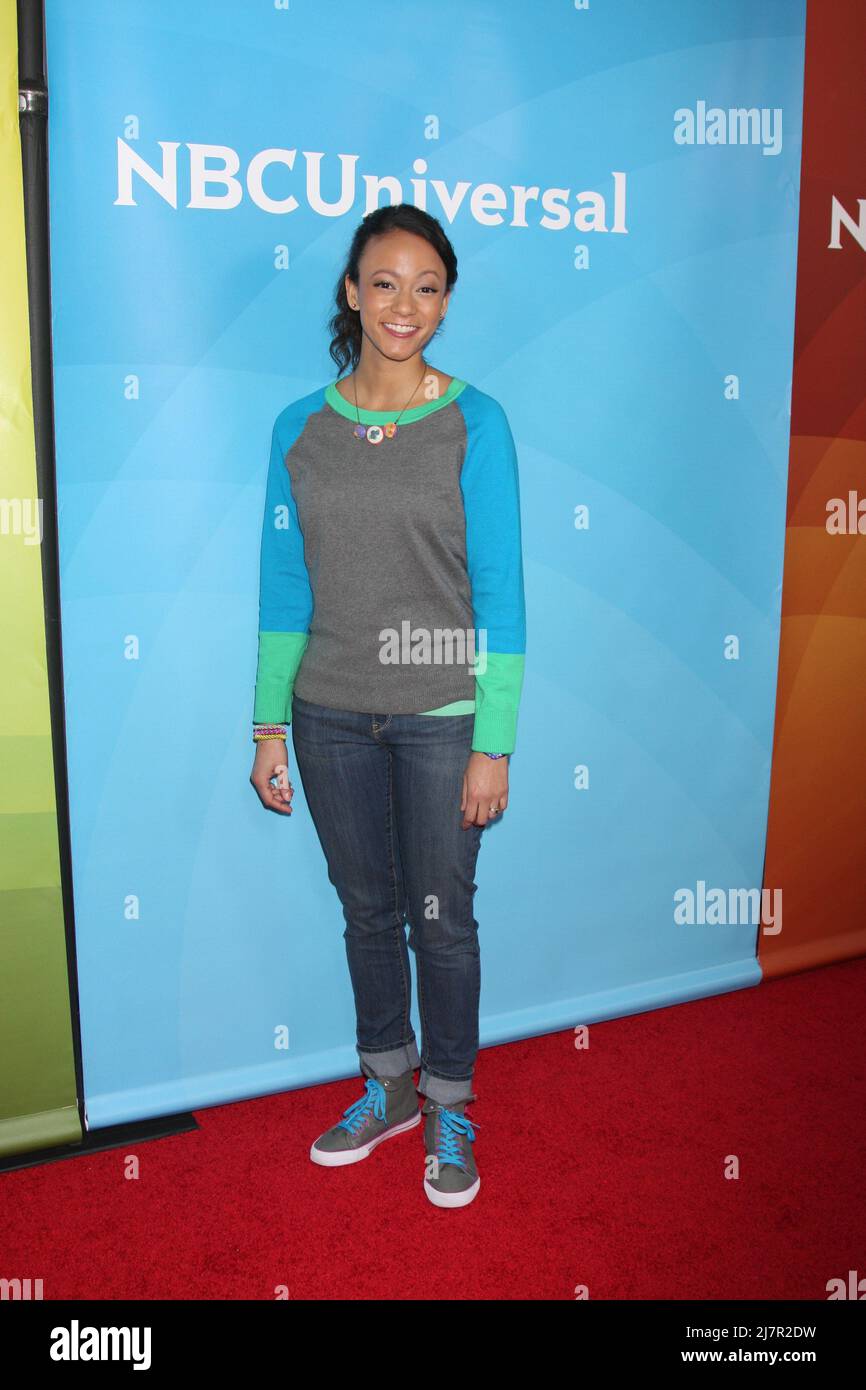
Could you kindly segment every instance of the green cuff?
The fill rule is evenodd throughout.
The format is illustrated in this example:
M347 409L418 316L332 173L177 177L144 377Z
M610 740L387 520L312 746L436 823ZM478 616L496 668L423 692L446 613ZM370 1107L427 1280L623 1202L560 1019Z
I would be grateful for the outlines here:
M476 671L476 710L471 747L473 751L507 753L513 752L516 742L517 719L524 673L525 657L523 653L488 653L486 655L486 669L483 674Z
M258 657L253 718L253 723L291 723L292 693L296 676L309 639L309 632L259 632Z

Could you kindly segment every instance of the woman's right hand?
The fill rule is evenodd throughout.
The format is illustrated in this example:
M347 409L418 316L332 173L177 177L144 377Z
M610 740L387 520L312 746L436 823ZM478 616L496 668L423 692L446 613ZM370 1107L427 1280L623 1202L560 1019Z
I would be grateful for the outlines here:
M287 742L281 739L267 739L258 742L250 781L265 808L283 814L292 815L291 801L294 793L288 777L288 763ZM271 785L271 777L278 777L277 786ZM283 769L278 775L277 768Z

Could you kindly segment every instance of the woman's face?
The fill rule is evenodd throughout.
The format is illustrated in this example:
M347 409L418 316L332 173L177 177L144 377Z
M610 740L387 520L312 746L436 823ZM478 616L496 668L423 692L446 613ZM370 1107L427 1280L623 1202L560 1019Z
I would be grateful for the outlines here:
M403 361L420 352L432 336L444 315L450 295L445 293L446 271L440 256L424 238L403 230L395 230L372 237L365 247L359 265L359 278L357 286L346 276L345 286L350 306L359 307L362 331L380 353L393 360Z

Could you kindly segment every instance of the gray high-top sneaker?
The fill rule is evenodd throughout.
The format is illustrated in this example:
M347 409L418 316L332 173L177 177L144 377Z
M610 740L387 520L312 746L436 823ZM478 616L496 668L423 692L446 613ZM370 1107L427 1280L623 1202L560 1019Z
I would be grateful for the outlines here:
M324 1166L341 1166L362 1161L384 1140L410 1130L420 1123L421 1115L418 1105L413 1070L398 1077L379 1077L368 1075L364 1095L345 1110L342 1119L318 1138L311 1147L310 1156L312 1161Z
M426 1097L421 1113L425 1114L425 1170L424 1191L432 1203L441 1207L460 1207L469 1204L475 1197L481 1185L472 1149L475 1133L472 1124L464 1113L469 1100L454 1103L446 1107Z

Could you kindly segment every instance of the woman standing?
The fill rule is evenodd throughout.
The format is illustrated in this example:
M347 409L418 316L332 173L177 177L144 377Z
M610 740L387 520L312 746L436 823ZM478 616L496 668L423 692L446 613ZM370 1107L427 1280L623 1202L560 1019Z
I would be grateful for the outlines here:
M425 1122L425 1193L436 1206L466 1206L480 1189L468 1115L478 1043L480 964L474 874L482 830L508 806L508 755L513 751L524 667L525 615L517 458L506 414L494 397L429 365L422 353L443 322L458 271L454 249L437 219L406 203L380 208L364 218L354 234L336 294L330 351L340 373L336 380L287 406L274 422L262 533L258 662L254 711L255 761L251 781L266 809L292 814L285 742L288 724L308 806L347 922L344 935L356 1009L358 1053L366 1091L311 1147L311 1160L328 1167L365 1159L380 1142ZM410 1017L411 979L405 927L416 958L422 1045L420 1057ZM413 1072L419 1066L424 1105L419 1111Z

